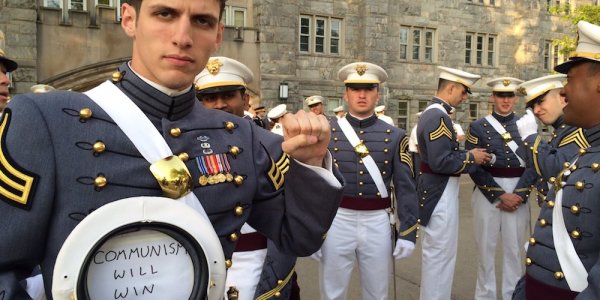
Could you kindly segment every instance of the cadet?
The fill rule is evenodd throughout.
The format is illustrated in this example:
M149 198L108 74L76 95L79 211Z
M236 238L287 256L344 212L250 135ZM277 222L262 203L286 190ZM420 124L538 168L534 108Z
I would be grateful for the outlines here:
M589 144L582 129L568 125L564 123L563 109L567 104L564 95L560 94L567 77L563 74L557 74L537 78L521 84L518 90L525 97L528 117L524 117L517 121L519 132L524 142L519 148L519 154L526 162L528 166L533 166L539 178L536 184L538 203L541 207L545 201L550 186L547 181L558 174L566 162L576 155L581 148L588 148ZM542 141L542 136L537 134L537 124L531 114L532 109L535 116L546 126L552 126L554 130L551 140L547 143Z
M344 99L348 106L348 114L343 119L331 121L332 133L329 148L347 184L344 190L341 204L331 228L323 245L320 269L321 299L346 299L348 285L354 262L357 261L360 272L363 299L386 299L388 294L389 276L393 262L392 255L397 259L408 257L414 249L417 229L417 202L411 157L408 151L408 138L403 130L394 127L378 119L374 113L374 109L379 99L379 85L387 80L386 70L374 64L366 62L358 62L341 67L337 76L345 83ZM395 218L395 212L389 210L392 196L396 196L395 206L400 219L400 233L397 241L391 239L393 232L390 225L390 217ZM392 182L395 187L395 195L390 195L390 186ZM394 250L392 244L397 243Z
M491 101L494 106L491 114L471 123L465 145L465 149L484 148L492 155L491 161L469 174L476 186L471 199L473 210L473 225L479 257L479 262L475 295L475 299L496 299L495 252L498 239L502 239L502 299L510 300L515 285L523 273L523 269L519 263L524 259L523 247L529 222L529 205L526 200L537 177L533 168L526 169L524 161L515 153L522 142L516 124L517 118L512 110L519 98L514 92L522 80L509 77L499 77L486 82L492 89Z
M282 117L286 114L287 114L287 105L285 104L280 104L275 107L271 109L267 115L268 119L273 123L273 125L271 129L271 132L281 136L285 135L284 134L284 127L282 123L281 122Z
M209 57L220 46L224 26L221 22L225 1L209 0L182 1L154 0L130 0L122 5L122 28L133 41L132 60L122 65L112 77L113 82L104 82L97 91L110 93L132 108L122 114L124 106L112 107L104 105L114 97L98 97L95 93L84 94L62 91L50 93L19 95L8 105L0 123L2 169L7 171L0 181L3 188L0 192L0 294L9 299L28 297L17 281L29 274L34 266L41 264L48 298L53 284L53 272L58 253L67 237L84 218L89 218L106 205L119 204L119 199L136 196L170 196L175 199L186 193L201 200L185 204L203 207L218 237L228 266L243 224L247 222L276 243L281 250L294 255L309 255L318 249L334 217L343 188L331 171L331 159L327 150L330 134L327 119L302 112L286 115L283 120L288 131L285 141L231 114L205 108L197 101L192 86L195 76L205 67ZM157 163L172 161L182 163L187 177L181 179L194 184L188 189L169 190L172 185L162 186L150 170L151 164L141 153L140 140L123 132L140 123L115 125L117 118L124 115L151 122L154 128L143 128L136 133L154 132L175 155L162 159ZM290 169L284 178L276 165L290 155ZM310 130L299 120L309 120ZM148 141L150 149L155 144Z
M18 68L18 64L14 61L6 57L4 50L0 48L0 115L10 100L9 90L10 80L8 76L8 72L12 72Z
M253 118L253 121L258 125L263 128L268 129L268 122L264 119L266 119L266 110L264 106L259 106L253 109L255 114Z
M296 261L296 257L287 255L278 250L274 243L253 228L249 224L245 223L240 230L241 234L232 257L232 266L227 273L226 290L229 294L238 293L238 300L262 298L268 295L276 295L280 299L299 298L299 290L294 280L289 279L295 277L294 268ZM249 106L249 96L246 92L247 85L253 81L253 73L248 67L236 60L225 57L213 57L208 60L207 66L196 78L196 84L197 96L205 107L218 109L245 118L245 108ZM290 161L287 159L279 163L281 173L285 175ZM291 292L296 292L293 298Z
M310 111L317 115L324 115L324 108L323 103L324 99L322 96L318 95L313 95L315 96L306 97L305 102L308 107Z
M541 211L528 247L526 261L526 274L517 285L513 299L562 299L600 299L600 263L599 259L600 249L600 113L597 106L600 95L600 27L581 20L578 24L578 40L576 50L570 54L569 60L555 67L556 71L568 75L568 80L563 89L568 103L563 110L566 124L583 128L590 147L579 150L578 154L563 166L561 171L549 181L553 186Z
M346 113L343 105L339 106L332 110L335 114L337 119L343 118Z
M389 124L393 126L395 126L393 119L385 114L385 105L382 105L375 107L375 112L378 118Z
M484 149L460 150L453 124L448 114L454 107L458 107L466 99L472 85L478 80L480 76L455 69L444 67L437 67L441 70L437 92L430 105L422 113L417 124L417 137L421 162L417 185L420 204L419 216L423 231L423 240L422 245L423 251L420 299L426 300L433 299L450 299L456 258L458 234L458 204L459 174L474 171L476 164L486 163L491 158Z

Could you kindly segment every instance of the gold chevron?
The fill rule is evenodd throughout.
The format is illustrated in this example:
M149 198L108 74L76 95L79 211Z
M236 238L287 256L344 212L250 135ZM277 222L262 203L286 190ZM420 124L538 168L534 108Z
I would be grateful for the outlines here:
M289 158L287 154L283 153L276 163L271 159L271 166L268 172L268 175L275 189L276 190L280 189L284 183L284 177L285 173L289 170Z
M470 129L468 129L467 134L466 140L470 143L476 145L478 144L478 138L470 133Z
M409 145L409 140L407 136L406 136L401 140L400 145L400 158L401 162L405 163L410 169L412 175L414 178L415 173L414 172L414 165L411 153L408 151Z
M276 293L281 291L289 282L292 277L293 273L294 275L295 268L292 268L292 269L285 279L277 281L277 286L271 290L257 297L256 300L265 300L270 299L276 296L277 298Z
M443 136L447 136L451 141L452 139L452 134L451 132L445 124L443 118L440 118L440 124L437 129L429 134L429 138L431 142Z
M16 165L6 152L6 133L11 117L11 111L8 109L4 111L2 120L0 126L0 182L0 200L8 200L8 203L25 209L29 208L31 204L32 188L37 180L32 173L26 171Z
M574 131L567 136L563 138L559 144L559 148L570 143L576 143L580 148L584 149L590 147L590 145L585 136L582 129L578 127L578 129Z

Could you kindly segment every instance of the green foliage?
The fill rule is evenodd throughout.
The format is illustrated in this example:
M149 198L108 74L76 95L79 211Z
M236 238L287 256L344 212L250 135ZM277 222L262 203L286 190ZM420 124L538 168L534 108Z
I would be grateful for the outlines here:
M557 5L549 7L549 12L553 15L560 16L562 19L571 24L570 29L570 33L553 42L561 47L561 53L567 55L576 49L577 23L582 20L587 21L593 24L600 24L600 6L586 5L578 7L572 12L571 9L568 5Z

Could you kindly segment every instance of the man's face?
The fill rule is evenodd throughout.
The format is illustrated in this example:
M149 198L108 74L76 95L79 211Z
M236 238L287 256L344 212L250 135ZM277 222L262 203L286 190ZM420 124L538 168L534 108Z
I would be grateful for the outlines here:
M222 41L223 25L219 20L220 8L218 0L143 0L138 14L129 4L122 5L122 26L128 36L133 39L133 50L131 64L132 68L142 76L154 82L166 87L177 90L182 90L192 85L194 78L205 66L209 57L218 49Z
M466 101L468 97L467 87L459 83L452 83L451 86L449 93L449 99L445 99L448 103L449 104L454 107L459 107L462 103Z
M590 128L600 123L600 106L597 102L600 95L600 73L594 74L588 71L591 62L577 64L569 69L567 76L567 83L564 88L567 105L563 110L566 123L577 127Z
M494 109L498 114L503 115L507 115L513 112L513 109L518 97L514 95L510 96L506 95L502 95L492 94L491 99L494 105Z
M266 114L266 113L265 111L261 111L257 113L256 112L256 116L257 116L262 119L265 118Z
M244 117L244 110L248 107L249 103L249 95L243 94L238 90L219 93L215 93L203 95L199 95L202 104L207 108L217 109L222 110L240 117Z
M348 112L355 116L363 118L373 115L375 107L379 99L378 87L362 88L350 87L346 87L344 95L344 98L348 105Z
M323 104L321 103L319 103L309 107L309 110L315 114L318 115L323 114Z
M533 112L538 119L545 125L550 125L554 124L559 117L564 113L562 111L566 104L564 97L560 95L560 89L555 89L550 91L540 100L536 102L533 106Z
M8 103L9 97L9 89L8 87L10 83L5 66L1 63L0 64L0 111L4 110L4 109Z

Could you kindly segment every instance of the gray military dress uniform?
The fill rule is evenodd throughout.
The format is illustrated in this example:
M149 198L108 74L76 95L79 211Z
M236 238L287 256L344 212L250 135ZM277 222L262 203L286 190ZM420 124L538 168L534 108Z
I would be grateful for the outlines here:
M489 153L494 154L496 159L494 163L478 167L470 175L476 186L491 203L497 201L498 197L506 192L495 182L494 177L518 177L520 178L514 191L508 191L519 195L526 202L533 186L536 182L537 176L533 168L527 168L520 166L517 156L511 149L503 138L491 125L486 118L482 118L471 123L465 144L465 148L469 150L475 148L485 148ZM516 124L517 118L514 113L507 116L502 116L493 111L492 115L506 130L514 141L518 144L522 143Z
M564 163L567 162L577 154L580 149L588 148L589 144L585 136L583 129L564 124L564 120L562 116L551 126L554 128L550 142L542 142L542 136L537 134L530 135L523 141L524 143L519 147L518 154L526 161L528 166L533 166L538 176L538 180L535 186L537 190L538 203L541 207L546 200L549 189L548 181L551 177L555 177L563 167Z
M43 94L16 96L3 116L0 128L1 144L0 160L4 176L0 181L0 236L3 242L0 248L0 294L6 299L28 299L18 282L37 265L41 265L47 296L51 298L52 275L57 254L68 235L83 218L102 205L124 198L136 196L162 196L162 191L149 169L149 164L107 114L85 95L71 92L54 92ZM226 259L231 258L242 223L247 222L277 244L280 250L299 256L307 256L318 250L335 215L342 189L332 187L315 172L288 158L280 149L281 138L258 129L249 122L224 112L205 109L196 99L193 89L179 96L171 97L155 89L135 75L127 64L122 64L115 84L143 111L171 148L185 162L194 182L193 191L201 202L220 240ZM228 165L220 168L221 174L228 174L227 180L201 180L211 176L201 169L202 158L215 154ZM281 173L281 164L291 164L285 178ZM307 181L313 185L306 189Z

